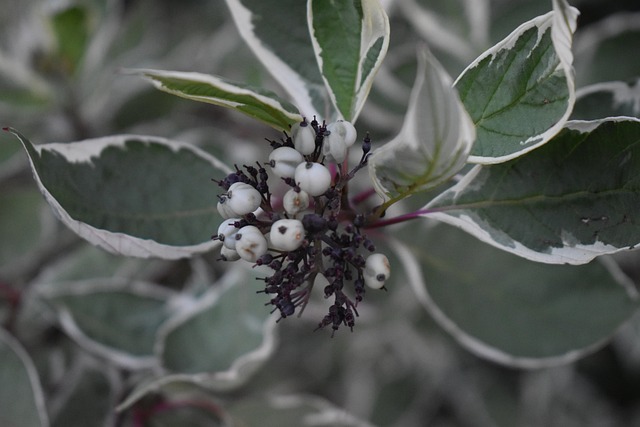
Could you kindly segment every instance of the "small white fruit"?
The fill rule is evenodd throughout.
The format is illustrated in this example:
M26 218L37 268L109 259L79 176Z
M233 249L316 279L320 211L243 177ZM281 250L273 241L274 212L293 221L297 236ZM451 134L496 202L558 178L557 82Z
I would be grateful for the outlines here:
M259 191L249 184L240 182L236 182L230 186L226 195L227 199L225 203L232 211L236 213L236 216L242 216L255 211L261 205L262 199Z
M230 249L224 246L223 246L220 253L221 257L222 260L232 262L240 259L240 255L234 249Z
M292 178L294 175L296 167L304 161L303 155L298 151L291 147L279 147L271 152L269 156L269 165L276 176L283 178Z
M263 234L257 227L249 225L241 228L235 236L236 240L235 250L242 259L251 262L256 262L258 258L259 258L266 253L268 248L267 241Z
M217 234L219 239L227 249L234 249L236 244L235 236L238 231L234 224L241 219L238 218L231 218L222 222L219 227Z
M308 155L312 153L315 149L315 141L316 135L314 130L306 120L301 123L297 123L292 126L291 130L292 138L294 143L295 149L299 152L304 155Z
M284 251L292 251L298 249L301 245L305 237L305 231L301 221L293 219L282 219L273 223L269 234L271 244L274 249Z
M337 163L341 163L345 159L348 148L354 144L357 137L357 133L353 125L349 122L343 120L339 120L332 123L327 126L328 135L324 137L323 148L323 154L334 159Z
M298 191L294 189L289 189L285 194L283 198L283 206L288 215L295 215L300 212L303 211L309 207L309 197L308 193L302 190Z
M371 288L376 289L381 289L385 284L386 280L388 280L390 276L390 264L388 258L383 254L375 253L368 256L365 263L364 278L365 284Z
M306 162L296 166L294 178L297 185L304 191L313 197L322 195L328 190L331 184L331 174L325 166L319 163L310 162Z

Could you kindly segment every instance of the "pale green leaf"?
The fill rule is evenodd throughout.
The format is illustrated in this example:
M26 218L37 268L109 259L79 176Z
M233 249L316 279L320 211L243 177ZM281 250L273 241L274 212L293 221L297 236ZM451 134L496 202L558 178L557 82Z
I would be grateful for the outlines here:
M319 397L307 395L278 395L266 397L252 397L238 401L228 408L229 414L238 424L243 426L280 427L286 425L293 425L301 427L309 426L328 427L370 427L371 425L359 419Z
M37 372L30 357L20 343L7 332L0 327L0 424L4 427L45 427L49 426L45 405L43 391L41 387Z
M599 83L579 89L576 93L576 102L571 117L572 120L586 120L603 119L608 117L623 116L640 118L640 79L636 79L635 82L618 82L620 81Z
M428 51L424 50L419 53L419 66L407 113L400 133L390 142L373 152L368 161L369 170L376 192L387 200L399 199L416 192L431 189L449 179L464 166L471 146L475 138L475 129L458 96L451 79L438 62Z
M47 300L55 306L63 329L77 342L86 349L109 359L119 365L134 369L155 365L154 350L156 334L161 325L169 316L168 300L173 295L163 288L143 282L136 282L124 279L94 279L82 282L74 282L50 288L43 292Z
M131 256L175 259L210 250L219 244L209 239L218 222L214 185L210 179L226 175L230 170L215 158L196 147L156 137L125 135L113 136L70 143L54 143L35 145L16 131L11 130L21 141L27 152L38 186L57 216L76 233L90 242L114 253Z
M638 308L638 295L633 284L611 260L596 261L582 266L549 265L533 262L487 246L461 231L449 226L432 227L415 225L405 229L406 244L397 242L394 247L418 299L440 325L465 347L476 354L506 365L531 368L537 368L571 362L603 346L623 323L629 319Z
M288 131L291 125L303 121L296 107L269 91L230 81L216 76L192 72L165 71L161 70L140 69L131 71L143 76L151 82L159 89L168 93L192 100L214 104L236 110L260 121L276 129Z
M157 351L164 367L172 372L193 374L204 372L217 373L220 379L238 377L238 367L250 361L255 362L262 360L273 348L272 320L268 309L264 304L264 298L255 292L260 286L254 276L242 269L236 269L229 272L225 280L198 301L195 306L187 306L184 311L175 315L162 329L159 334Z
M572 66L573 56L571 50L572 35L576 26L577 10L568 6L565 0L554 0L554 11L524 23L502 41L484 53L468 66L458 78L455 84L465 106L477 128L477 139L471 151L470 161L478 163L499 163L519 156L544 144L561 129L571 113L575 98L574 76Z
M619 118L594 122L569 122L568 127L547 144L534 152L502 164L475 167L461 181L428 204L429 216L454 225L499 248L538 262L579 264L588 262L598 255L617 252L635 247L640 241L640 224L637 219L640 203L640 120Z
M302 0L226 0L238 30L245 41L265 67L290 95L304 116L309 117L315 116L329 118L334 115L332 103L327 94L321 74L318 68L310 37L307 23L306 2Z
M196 386L218 391L226 391L235 389L244 384L266 361L274 353L276 344L275 319L264 304L264 298L255 292L259 288L254 274L242 268L230 270L223 279L197 300L180 296L175 302L180 308L162 327L158 333L156 345L156 353L163 367L169 372L140 383L119 406L119 410L126 409L145 396L160 390L186 388Z
M389 42L389 24L387 15L378 0L365 0L354 2L328 2L324 0L308 0L308 21L311 38L320 70L335 107L341 116L348 121L355 122L365 102L377 70L385 56Z

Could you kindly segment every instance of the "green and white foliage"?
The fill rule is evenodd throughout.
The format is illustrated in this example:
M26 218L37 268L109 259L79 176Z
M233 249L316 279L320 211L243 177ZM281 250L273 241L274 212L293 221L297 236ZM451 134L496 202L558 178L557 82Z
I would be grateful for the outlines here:
M192 146L159 138L128 135L107 137L71 143L54 143L35 145L23 136L12 130L22 143L28 155L38 187L58 218L82 238L113 253L130 256L175 259L211 250L217 245L200 232L215 225L216 203L205 188L188 184L194 180L203 182L210 179L213 171L228 172L227 167L207 153Z
M409 106L402 129L394 139L375 151L369 158L369 170L376 192L386 200L398 200L417 192L431 189L451 178L465 165L468 154L475 139L475 127L460 100L450 78L430 52L423 50L418 55L419 65Z
M557 264L578 264L587 263L597 256L634 248L640 241L635 213L640 205L640 181L638 175L640 148L640 120L628 118L614 118L590 122L569 122L564 130L543 147L527 155L498 165L476 166L458 183L440 195L426 206L430 217L458 226L482 240L504 250L534 261Z
M48 419L44 397L36 369L29 355L20 343L5 330L0 328L0 380L0 409L0 423L7 426L46 427L50 425Z
M461 98L477 129L477 138L471 153L470 161L477 163L497 163L512 159L543 145L560 130L570 115L575 99L574 73L572 68L573 56L571 49L572 34L575 30L578 12L563 1L554 1L554 11L524 23L502 41L482 54L465 69L455 82Z
M640 226L640 70L637 59L639 14L622 12L592 23L597 2L572 0L585 14L576 33L578 13L566 0L219 0L183 2L81 0L0 2L0 112L4 120L0 141L0 425L34 427L283 426L561 425L587 427L640 424L635 393L619 400L640 368L638 297Z
M294 106L283 100L273 93L263 89L253 88L246 85L235 83L215 76L198 73L155 70L131 70L148 79L160 90L192 100L214 104L234 109L260 121L278 130L287 130L295 123L301 122L302 118Z
M315 54L321 73L334 105L340 117L351 122L355 122L365 102L377 70L385 56L389 42L389 23L387 15L378 0L364 0L356 2L333 2L331 7L327 7L323 0L308 0L307 7L309 29Z

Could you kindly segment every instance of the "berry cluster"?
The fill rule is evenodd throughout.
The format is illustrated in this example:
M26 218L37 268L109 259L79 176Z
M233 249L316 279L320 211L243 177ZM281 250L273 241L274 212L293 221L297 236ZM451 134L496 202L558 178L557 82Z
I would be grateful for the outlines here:
M305 120L291 128L291 132L278 141L269 141L273 149L266 164L244 165L217 183L225 191L218 196L218 211L224 219L213 238L222 241L221 259L227 261L244 260L259 266L268 266L273 275L263 278L266 286L261 291L271 296L270 304L285 318L303 310L316 283L324 282L324 297L333 301L326 316L320 321L318 329L331 325L334 333L342 324L352 328L358 313L356 308L365 293L365 286L375 289L383 288L390 274L389 262L385 255L376 252L372 241L362 232L367 219L352 208L348 195L348 183L365 164L372 145L368 135L362 141L362 158L352 170L348 169L348 151L357 139L356 131L351 123L341 120L329 124L319 123L315 119L309 123ZM267 168L284 183L285 192L282 197L275 197L270 190ZM352 290L345 291L350 283Z

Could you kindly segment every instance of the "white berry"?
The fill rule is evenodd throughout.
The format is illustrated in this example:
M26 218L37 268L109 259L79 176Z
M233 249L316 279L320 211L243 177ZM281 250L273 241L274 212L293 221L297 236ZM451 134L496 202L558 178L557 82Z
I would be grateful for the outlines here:
M312 153L315 149L315 141L316 135L314 129L306 121L294 124L291 129L292 137L295 148L297 151L304 155L308 155Z
M294 175L296 167L304 161L303 155L298 151L291 147L279 147L271 152L269 159L269 163L273 172L279 177L284 178L292 178Z
M219 200L217 204L217 209L220 215L223 219L228 219L234 217L238 216L237 215L231 208L228 203L228 199L226 195L219 196Z
M277 250L286 251L292 251L298 249L301 245L305 237L305 231L301 221L293 219L282 219L272 223L270 234L269 234L272 247Z
M366 285L374 289L381 289L390 276L390 266L388 258L384 255L379 253L375 253L368 256L365 263L364 275L364 280Z
M340 163L345 159L348 148L354 144L357 136L354 126L349 122L343 120L339 120L332 123L327 126L328 135L325 138L323 144L323 153L327 156L333 158L336 162Z
M262 201L260 193L252 186L248 184L240 182L233 183L227 192L227 198L226 203L232 211L236 213L236 216L240 216L245 215L254 211L259 207Z
M224 246L228 249L235 249L236 243L235 236L239 229L235 227L235 222L239 221L239 218L231 218L226 220L221 223L218 229L218 237L222 242Z
M268 248L267 241L263 234L257 227L249 225L241 228L235 236L236 240L235 250L242 259L251 262L256 262L258 258L259 258L266 253Z
M235 249L230 249L224 246L223 246L220 253L222 261L230 261L228 262L239 260L240 256L237 251L233 250Z
M304 191L313 197L322 195L328 190L331 184L331 174L325 166L319 163L310 162L306 162L296 166L294 178L297 185Z
M285 194L283 198L283 206L286 213L293 216L309 207L309 197L308 193L302 190L298 191L294 189L289 189Z

